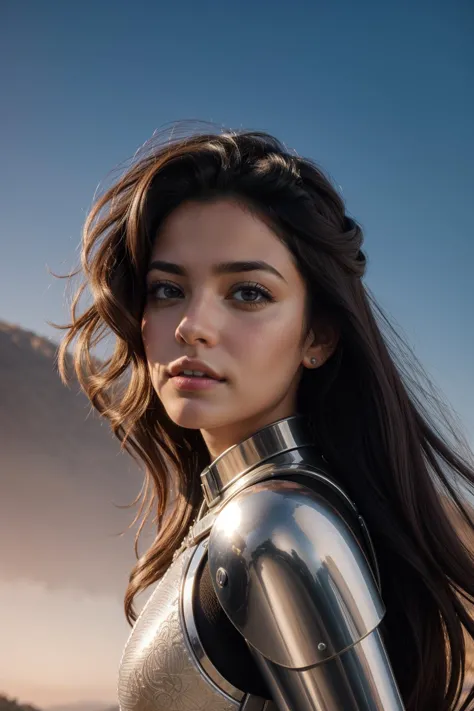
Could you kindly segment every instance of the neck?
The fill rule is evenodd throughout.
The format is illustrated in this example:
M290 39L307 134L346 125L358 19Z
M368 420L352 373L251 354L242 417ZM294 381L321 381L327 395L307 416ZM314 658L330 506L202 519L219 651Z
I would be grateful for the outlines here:
M211 463L234 445L241 442L250 437L265 426L297 414L294 405L290 407L285 399L279 406L271 408L271 411L260 412L256 415L234 423L230 426L215 427L209 430L205 430L201 429L201 434L210 456Z
M262 463L278 455L303 446L312 445L313 443L305 417L301 415L294 415L279 420L260 429L240 442L228 448L216 458L212 462L201 474L201 481L206 503L210 506L233 484L240 478Z

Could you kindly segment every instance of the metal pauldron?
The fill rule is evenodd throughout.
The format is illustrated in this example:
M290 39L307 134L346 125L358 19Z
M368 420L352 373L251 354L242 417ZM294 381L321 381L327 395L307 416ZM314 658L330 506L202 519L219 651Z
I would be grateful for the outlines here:
M272 462L261 465L250 472L242 476L234 483L230 483L225 492L224 496L218 498L210 511L206 512L207 506L203 505L195 522L192 526L186 539L183 543L183 547L197 543L209 533L218 515L225 505L242 490L261 481L272 479L292 479L295 475L308 479L308 485L311 489L316 484L322 494L326 497L331 493L338 501L338 509L347 523L351 522L357 528L365 551L368 556L370 565L380 592L381 583L376 553L368 530L364 520L353 502L344 491L325 471L306 462L276 464Z
M227 616L244 637L280 711L403 711L403 704L378 626L382 620L385 610L373 573L355 532L345 519L348 510L297 481L277 478L250 485L231 498L217 514L209 540L209 568L215 592Z
M373 575L360 545L335 509L327 504L325 499L301 484L283 480L272 480L257 484L246 489L229 502L218 515L211 532L209 544L209 565L216 593L226 614L248 642L266 658L282 666L297 669L309 667L332 658L360 641L379 625L385 612Z
M269 479L252 485L236 494L218 513L210 535L208 548L209 566L215 592L225 613L244 637L271 691L273 700L281 711L403 711L403 704L378 627L384 615L385 609L371 568L353 529L346 522L337 507L330 504L326 498L300 483L283 479Z

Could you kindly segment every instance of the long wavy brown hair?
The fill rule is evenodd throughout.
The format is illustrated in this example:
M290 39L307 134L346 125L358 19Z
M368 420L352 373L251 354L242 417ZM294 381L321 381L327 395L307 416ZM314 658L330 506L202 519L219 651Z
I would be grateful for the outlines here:
M143 147L112 186L96 200L85 223L81 259L84 280L73 301L69 323L58 354L61 377L66 382L70 376L68 349L74 340L74 373L94 407L107 419L123 447L144 466L146 474L136 521L145 511L135 541L137 561L130 575L124 603L129 624L135 622L134 597L162 576L201 504L200 472L210 461L200 431L180 428L170 420L151 385L141 334L141 323L145 300L145 274L152 246L167 215L185 201L231 197L243 202L269 223L295 259L307 288L308 326L323 313L339 328L340 340L335 354L318 370L305 370L299 389L298 410L308 415L318 447L329 463L334 476L356 502L371 531L378 557L387 613L383 625L384 639L407 710L452 710L459 701L465 675L465 639L474 639L474 623L465 604L474 600L474 558L452 523L452 511L463 523L469 537L474 537L473 524L459 485L473 489L474 474L470 452L414 358L398 336L364 284L365 260L360 226L346 215L343 200L316 164L295 154L267 133L252 131L188 131L178 134L174 126L174 137L157 136ZM137 544L142 527L153 511L157 534L151 547L139 558ZM111 357L100 360L92 355L100 340L112 332L116 340ZM91 298L89 305L80 309L80 299L88 288ZM474 699L474 689L461 707L466 710Z

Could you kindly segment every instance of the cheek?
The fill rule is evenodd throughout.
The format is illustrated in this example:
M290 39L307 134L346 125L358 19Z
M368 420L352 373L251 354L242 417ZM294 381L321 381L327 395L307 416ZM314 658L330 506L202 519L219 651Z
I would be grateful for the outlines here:
M158 326L156 319L152 318L150 314L145 312L142 320L141 331L142 339L145 351L146 357L149 363L157 362L158 358L160 345L159 333L162 331Z
M301 357L301 348L300 343L303 325L297 314L291 313L285 318L280 317L264 322L247 324L243 335L239 339L235 331L233 335L234 343L233 350L239 360L247 371L250 380L264 378L265 380L292 377Z

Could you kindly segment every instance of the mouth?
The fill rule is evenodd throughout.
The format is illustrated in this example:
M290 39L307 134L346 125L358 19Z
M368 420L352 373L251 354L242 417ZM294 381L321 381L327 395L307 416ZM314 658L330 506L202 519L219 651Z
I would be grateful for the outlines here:
M217 379L206 374L204 375L193 375L181 373L170 377L170 380L178 390L199 391L208 390L225 383L227 379Z

